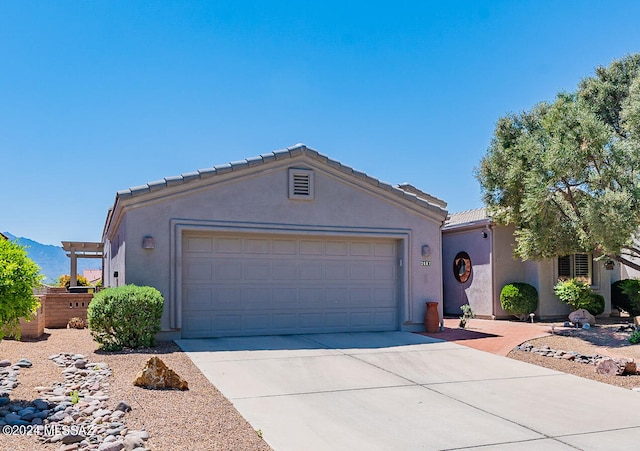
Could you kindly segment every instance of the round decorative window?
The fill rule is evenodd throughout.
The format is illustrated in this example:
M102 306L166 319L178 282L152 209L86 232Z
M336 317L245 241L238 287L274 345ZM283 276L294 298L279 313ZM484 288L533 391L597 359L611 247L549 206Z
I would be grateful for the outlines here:
M469 279L471 272L472 266L471 261L469 255L465 252L459 252L454 259L453 268L454 277L461 283L465 283Z

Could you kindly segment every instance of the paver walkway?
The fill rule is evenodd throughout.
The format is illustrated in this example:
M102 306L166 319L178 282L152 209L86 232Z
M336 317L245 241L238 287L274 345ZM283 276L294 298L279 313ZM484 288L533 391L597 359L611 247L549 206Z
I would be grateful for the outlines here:
M426 336L456 343L476 349L503 356L507 355L514 347L531 339L547 336L551 334L551 323L534 323L515 321L473 319L468 322L466 330L458 328L459 318L444 318L444 331L435 333L420 333ZM555 332L564 329L561 321L555 324Z

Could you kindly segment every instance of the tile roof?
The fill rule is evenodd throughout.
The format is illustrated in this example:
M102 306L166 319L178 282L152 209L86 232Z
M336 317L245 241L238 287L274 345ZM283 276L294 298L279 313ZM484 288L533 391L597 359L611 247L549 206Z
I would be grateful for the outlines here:
M481 221L490 221L491 217L487 213L486 208L482 207L482 208L473 209L451 214L445 223L444 228L447 228L457 226L464 224L468 224Z
M199 170L132 187L117 192L116 199L124 199L166 188L172 186L184 184L196 180L200 180L230 172L239 171L278 160L296 157L303 154L340 171L358 178L368 183L432 209L445 213L447 203L408 184L393 186L327 157L303 144L297 144L290 147L246 159Z

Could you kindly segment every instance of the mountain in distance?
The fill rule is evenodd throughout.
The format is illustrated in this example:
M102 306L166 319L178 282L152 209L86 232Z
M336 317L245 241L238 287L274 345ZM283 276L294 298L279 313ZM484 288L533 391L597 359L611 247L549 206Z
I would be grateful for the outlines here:
M21 245L25 247L28 257L36 263L41 268L41 272L45 277L44 283L50 284L57 283L58 277L62 275L70 273L70 260L61 246L46 245L30 239L22 237L17 237L8 232L1 232L12 241L16 241ZM81 275L84 269L100 269L102 264L102 259L84 258L78 258L78 274Z

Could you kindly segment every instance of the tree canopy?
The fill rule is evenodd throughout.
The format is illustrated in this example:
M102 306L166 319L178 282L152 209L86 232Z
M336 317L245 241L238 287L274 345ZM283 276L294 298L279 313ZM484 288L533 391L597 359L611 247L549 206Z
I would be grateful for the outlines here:
M485 203L496 223L516 225L516 255L524 259L551 258L577 252L593 252L595 256L614 260L639 270L640 265L629 257L640 257L637 240L640 229L640 54L633 54L614 61L607 67L596 67L595 75L582 80L575 92L559 93L554 101L538 103L530 111L504 116L498 120L490 146L476 171Z
M0 340L7 335L14 335L19 337L19 319L23 317L30 318L40 304L33 294L33 288L41 282L40 268L32 260L27 257L27 253L21 245L4 239L0 239Z

